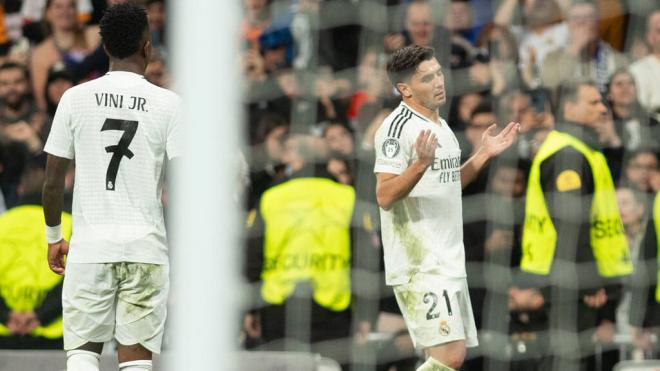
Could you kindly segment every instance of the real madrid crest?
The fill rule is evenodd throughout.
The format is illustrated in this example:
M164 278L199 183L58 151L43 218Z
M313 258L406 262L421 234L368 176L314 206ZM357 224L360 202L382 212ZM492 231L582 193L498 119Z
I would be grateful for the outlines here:
M388 158L393 158L398 154L400 150L400 146L399 142L395 139L391 138L389 138L383 142L382 151L384 155Z
M451 330L447 322L447 321L441 321L440 323L440 327L439 325L440 330L440 334L443 336L447 336L449 335Z

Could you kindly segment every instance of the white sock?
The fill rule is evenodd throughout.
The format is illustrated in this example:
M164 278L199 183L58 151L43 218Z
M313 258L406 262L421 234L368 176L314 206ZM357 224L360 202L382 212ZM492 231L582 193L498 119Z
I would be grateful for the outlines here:
M134 361L124 362L119 364L119 371L139 371L152 370L152 360L138 360Z
M91 351L81 350L72 350L67 352L67 371L99 371L100 354Z
M420 367L415 370L417 371L457 371L443 364L431 357L428 357L425 363L423 363Z

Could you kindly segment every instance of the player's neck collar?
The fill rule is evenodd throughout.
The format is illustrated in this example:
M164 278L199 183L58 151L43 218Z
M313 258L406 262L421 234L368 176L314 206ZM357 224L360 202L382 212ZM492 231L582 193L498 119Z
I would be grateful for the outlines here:
M406 103L402 100L401 103L403 105L409 110L410 110L412 114L416 116L426 122L433 123L433 122L434 121L429 118L425 117L425 116L414 109L408 104ZM441 120L440 116L438 114L438 119Z
M114 75L133 76L145 79L143 78L145 76L135 72L120 70L111 70L106 73L106 75Z

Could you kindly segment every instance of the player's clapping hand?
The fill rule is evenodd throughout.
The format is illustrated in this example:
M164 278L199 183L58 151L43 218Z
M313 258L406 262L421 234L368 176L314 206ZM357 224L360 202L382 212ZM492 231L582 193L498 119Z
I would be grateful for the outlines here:
M48 263L51 270L56 274L63 275L65 270L65 266L64 257L68 254L69 248L69 243L63 239L58 242L48 245Z
M417 152L418 161L427 167L433 163L435 156L435 151L437 147L438 141L436 135L429 130L424 130L418 135L415 146L416 154Z
M490 158L498 155L510 147L517 139L520 128L520 124L518 123L510 122L500 133L496 134L497 124L493 124L482 134L482 147Z

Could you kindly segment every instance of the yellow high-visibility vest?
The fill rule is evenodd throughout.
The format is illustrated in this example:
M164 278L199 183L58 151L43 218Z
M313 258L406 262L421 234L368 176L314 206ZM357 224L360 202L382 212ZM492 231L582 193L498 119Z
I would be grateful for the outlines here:
M298 282L309 282L313 290L313 297L316 303L325 308L336 311L346 310L351 302L350 268L351 250L350 229L355 200L355 192L352 187L322 178L301 178L290 180L269 189L263 194L260 208L265 225L264 248L264 264L261 276L262 281L261 296L267 302L273 304L282 304L294 291Z
M13 208L0 216L0 294L9 308L14 311L29 312L39 307L48 293L61 282L62 277L52 272L49 267L47 259L48 246L45 234L45 221L42 207L35 205L26 205ZM63 336L62 319L61 315L58 319L34 329L30 335L54 339L59 338ZM63 238L69 240L72 230L72 222L71 215L63 212L61 220ZM0 322L0 336L11 336L10 331Z
M655 293L656 302L660 303L660 192L657 192L654 203L653 212L653 216L655 227L656 238L657 248L657 255L656 259L657 263L657 271L656 294Z
M543 162L563 148L570 146L584 155L590 166L593 175L595 187L590 215L590 234L591 246L601 277L614 277L631 274L633 268L620 214L616 199L615 189L609 168L602 153L589 147L583 142L567 133L552 131L547 137L533 160L528 181L522 243L522 252L521 269L532 274L545 275L549 274L554 256L557 238L557 232L548 211L542 187L540 170Z

